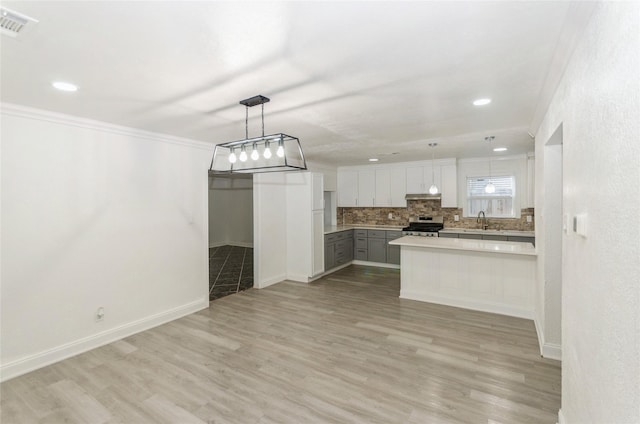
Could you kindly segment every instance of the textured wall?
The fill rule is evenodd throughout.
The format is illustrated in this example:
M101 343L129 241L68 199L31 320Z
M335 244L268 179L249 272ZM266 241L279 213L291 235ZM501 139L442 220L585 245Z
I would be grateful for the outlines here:
M637 215L640 208L640 35L640 3L598 2L585 32L572 57L543 122L536 134L536 162L542 160L545 141L549 139L559 125L563 125L563 210L570 218L583 213L587 221L587 234L584 238L569 229L563 238L562 337L562 354L563 358L561 423L640 423L640 220ZM541 185L536 184L537 198L544 197Z
M462 217L463 212L461 208L440 208L440 200L408 200L406 208L386 208L364 207L338 208L337 213L337 223L342 225L347 224L360 224L402 226L406 226L410 217L421 216L443 216L446 228L480 228L476 218L466 218ZM488 224L490 229L534 231L534 222L526 222L526 216L534 216L534 209L521 209L521 218L516 219L494 218L488 218ZM454 219L454 215L459 215L460 219L457 223ZM388 218L389 213L393 213L393 219Z

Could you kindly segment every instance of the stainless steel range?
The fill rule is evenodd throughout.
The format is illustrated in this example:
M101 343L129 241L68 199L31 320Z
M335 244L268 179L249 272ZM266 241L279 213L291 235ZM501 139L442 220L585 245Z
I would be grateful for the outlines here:
M444 228L443 221L444 223L443 216L419 216L410 218L409 226L402 229L404 235L409 235L431 237L438 237L438 231Z

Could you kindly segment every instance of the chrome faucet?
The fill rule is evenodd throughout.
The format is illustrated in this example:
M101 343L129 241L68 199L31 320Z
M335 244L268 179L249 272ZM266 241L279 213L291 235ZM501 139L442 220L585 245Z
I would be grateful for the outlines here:
M486 216L484 211L481 210L478 214L477 223L482 223L482 228L483 230L487 230L488 229L488 225ZM482 219L481 217L482 215Z

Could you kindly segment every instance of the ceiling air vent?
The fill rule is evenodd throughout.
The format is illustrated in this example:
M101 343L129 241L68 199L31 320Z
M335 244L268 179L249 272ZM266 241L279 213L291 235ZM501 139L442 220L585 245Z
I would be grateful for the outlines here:
M37 20L20 13L11 10L4 7L0 7L0 33L13 37L17 37L24 29L29 22L37 23Z

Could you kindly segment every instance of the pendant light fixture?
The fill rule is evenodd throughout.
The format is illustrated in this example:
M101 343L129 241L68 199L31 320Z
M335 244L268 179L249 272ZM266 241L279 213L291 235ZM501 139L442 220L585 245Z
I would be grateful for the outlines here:
M252 173L307 170L306 161L298 138L281 133L264 135L264 104L270 101L266 96L258 95L238 102L245 106L245 139L216 145L209 170L213 173ZM248 131L248 108L261 104L262 130L262 136L249 138ZM274 156L270 147L272 143L278 147ZM251 155L246 154L248 149ZM259 153L262 148L262 154Z
M428 145L431 147L432 151L432 167L431 165L432 173L432 184L429 189L429 194L433 195L438 194L439 190L435 183L435 170L434 153L434 149L437 145L437 143L429 143Z
M490 194L494 194L496 189L495 186L492 182L492 158L490 155L489 160L489 181L487 185L486 185L484 189L485 193ZM484 140L489 142L489 150L492 151L492 141L493 141L495 137L493 136L487 136Z

